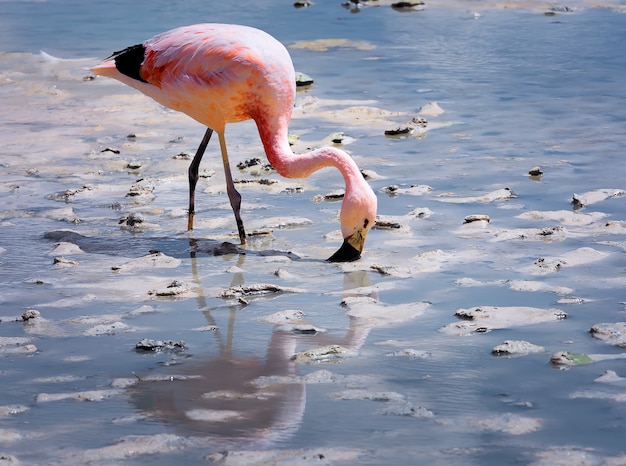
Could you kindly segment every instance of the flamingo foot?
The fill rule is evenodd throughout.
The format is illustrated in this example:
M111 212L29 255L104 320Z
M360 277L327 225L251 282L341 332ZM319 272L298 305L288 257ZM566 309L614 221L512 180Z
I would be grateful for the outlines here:
M245 230L243 224L243 222L237 222L239 236L241 245L245 245L246 243L246 235Z
M188 220L187 231L189 231L193 230L194 216L194 212L193 212L190 210L188 214Z

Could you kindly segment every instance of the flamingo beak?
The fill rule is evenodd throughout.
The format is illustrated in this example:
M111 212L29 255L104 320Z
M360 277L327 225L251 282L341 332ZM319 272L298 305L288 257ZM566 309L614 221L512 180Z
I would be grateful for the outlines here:
M367 229L361 228L350 236L344 239L342 246L326 261L333 262L351 262L359 259L364 246L367 233Z

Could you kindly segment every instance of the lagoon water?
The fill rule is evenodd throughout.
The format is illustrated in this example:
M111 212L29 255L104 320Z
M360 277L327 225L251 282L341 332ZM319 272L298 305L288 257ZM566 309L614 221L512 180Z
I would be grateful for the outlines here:
M626 363L619 323L626 321L626 171L623 158L626 144L626 15L620 1L593 7L577 2L568 8L479 2L427 4L423 11L399 11L374 0L357 9L320 1L300 10L284 2L57 2L0 1L0 194L0 464L172 464L623 464L626 460ZM285 180L273 172L234 169L235 179L270 179L276 184L242 184L244 222L249 230L272 230L239 247L233 217L226 197L216 140L210 143L196 200L196 230L186 232L187 161L175 155L194 151L204 131L200 125L109 79L90 79L88 68L110 53L176 26L200 22L234 22L263 28L289 47L296 69L313 77L315 85L299 91L290 131L299 138L294 151L330 143L329 134L345 132L344 147L371 176L370 183L378 194L380 219L400 227L372 229L361 261L340 266L323 261L339 246L337 203L320 197L344 187L340 175L328 169L305 180ZM233 165L263 155L254 124L247 122L226 128ZM491 351L506 340L523 340L543 349L515 357L494 356ZM174 346L156 352L135 349L141 339L184 341L184 349ZM510 319L461 320L454 312L480 308ZM282 287L284 292L255 295L233 293L261 283ZM588 331L598 323L612 324L614 341L605 342ZM424 120L411 134L389 137L383 132L405 126L416 116ZM556 352L568 352L570 365L549 362ZM157 296L175 282L182 294ZM463 222L468 215L487 215L491 221ZM40 317L22 322L26 310L39 310ZM581 209L571 203L574 195L584 200ZM299 354L317 348L317 358ZM538 165L543 176L527 174Z

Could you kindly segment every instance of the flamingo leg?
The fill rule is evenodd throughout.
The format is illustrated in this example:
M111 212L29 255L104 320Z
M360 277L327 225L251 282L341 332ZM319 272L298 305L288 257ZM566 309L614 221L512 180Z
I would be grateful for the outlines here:
M238 229L239 236L241 244L246 244L246 235L242 219L240 214L241 198L240 194L236 189L232 177L224 134L224 133L218 131L218 134L220 145L226 181L227 192L235 217Z
M204 136L188 169L189 187L189 199L188 222L188 231L192 230L193 226L195 210L195 190L199 175L198 175L200 163L213 132L212 128L208 128Z

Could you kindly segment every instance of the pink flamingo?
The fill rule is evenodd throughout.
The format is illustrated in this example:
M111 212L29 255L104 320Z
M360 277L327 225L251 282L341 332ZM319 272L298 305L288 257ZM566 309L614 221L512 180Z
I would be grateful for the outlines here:
M288 130L295 98L295 72L290 56L283 45L267 33L247 26L218 24L199 24L174 29L156 36L143 43L114 53L108 59L91 69L94 73L116 79L140 91L166 107L185 113L208 128L188 170L189 188L188 230L193 229L195 194L199 165L214 129L218 134L226 180L227 192L236 220L241 244L245 244L246 236L240 213L241 198L233 183L224 134L226 124L254 119L269 162L282 176L290 178L304 178L326 166L334 166L342 173L346 187L340 213L340 223L344 241L339 250L327 260L336 262L353 261L360 257L368 231L374 225L377 206L376 196L349 155L335 148L327 147L300 154L294 154L288 142Z

